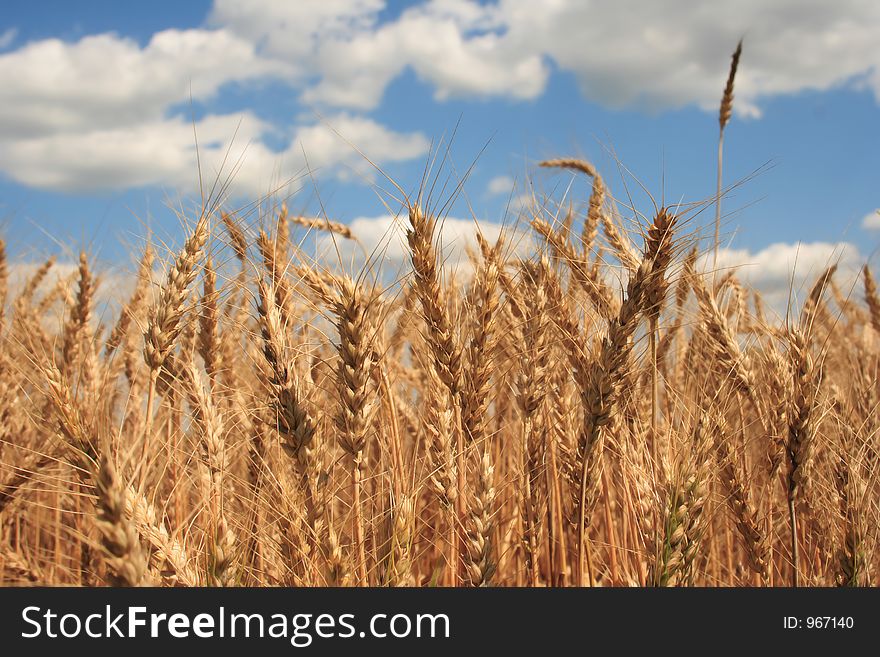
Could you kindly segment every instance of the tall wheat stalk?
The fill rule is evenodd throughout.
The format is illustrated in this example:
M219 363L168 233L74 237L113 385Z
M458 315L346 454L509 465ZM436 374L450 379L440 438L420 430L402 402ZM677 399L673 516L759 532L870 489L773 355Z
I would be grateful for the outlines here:
M722 183L723 150L725 129L732 116L734 93L734 82L742 50L742 40L740 40L732 56L728 77L722 97L719 113L719 135L717 153L717 176L715 226L713 249L713 268L717 267L718 253L720 246L721 203Z

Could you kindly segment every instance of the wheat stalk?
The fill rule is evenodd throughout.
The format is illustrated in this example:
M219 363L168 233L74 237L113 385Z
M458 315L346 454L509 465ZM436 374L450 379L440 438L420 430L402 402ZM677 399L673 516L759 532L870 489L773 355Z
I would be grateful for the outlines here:
M713 268L717 266L718 251L720 244L721 203L722 183L723 146L725 129L732 116L734 83L742 51L742 40L740 40L732 56L729 72L722 97L719 113L719 133L717 159L717 181L716 202L715 233L713 247Z

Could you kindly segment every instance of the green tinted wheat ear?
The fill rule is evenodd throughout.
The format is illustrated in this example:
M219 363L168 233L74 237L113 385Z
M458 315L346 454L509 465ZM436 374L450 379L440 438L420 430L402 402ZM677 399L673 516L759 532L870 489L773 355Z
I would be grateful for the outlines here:
M663 530L651 579L655 586L679 586L692 584L694 562L700 551L707 527L705 509L709 496L707 464L707 454L709 442L708 428L702 418L693 431L692 444L687 447L688 453L669 487Z

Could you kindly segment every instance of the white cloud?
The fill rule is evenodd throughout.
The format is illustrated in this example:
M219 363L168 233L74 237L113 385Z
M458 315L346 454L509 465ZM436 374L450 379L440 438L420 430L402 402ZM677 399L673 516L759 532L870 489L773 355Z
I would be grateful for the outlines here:
M834 264L838 265L836 278L845 291L856 277L865 260L856 245L846 242L833 243L823 242L806 243L775 243L757 251L726 248L720 249L718 257L718 269L722 271L737 267L739 278L750 286L759 290L770 306L784 314L791 290L792 301L802 301L809 288L826 268ZM712 265L711 253L701 258L700 267L708 271Z
M861 224L864 229L871 230L880 230L880 209L874 211L867 214L862 220Z
M343 113L329 118L326 122L298 128L288 153L291 157L301 158L304 150L310 168L322 167L344 164L358 170L362 173L369 171L369 166L353 147L361 151L375 163L405 161L424 155L430 147L430 141L420 133L401 134L393 131L370 119Z
M167 30L155 34L143 49L133 40L110 34L88 36L73 44L51 39L29 43L21 48L0 56L0 138L36 137L54 133L82 131L96 128L107 129L160 119L171 105L187 102L191 94L195 100L210 99L225 84L282 74L286 68L281 64L258 56L252 44L225 30Z
M755 115L763 97L848 84L870 89L880 99L880 3L867 0L786 0L694 5L688 0L649 3L626 0L615 3L588 3L577 0L501 0L485 3L468 0L430 0L407 8L385 21L385 0L256 0L250 3L216 0L205 28L159 31L145 44L113 34L91 35L73 43L52 39L30 42L0 56L0 172L24 184L66 190L164 184L187 187L196 176L186 103L211 101L227 86L282 81L304 102L365 111L379 106L388 85L408 69L433 88L435 97L534 99L543 92L553 68L572 73L587 98L610 107L629 106L651 110L695 104L715 112L732 48L742 34L747 40L736 88L736 111ZM364 161L323 123L273 127L245 113L250 143L239 181L246 193L262 192L302 169L302 147L312 165L338 173L349 167L365 172ZM328 111L330 124L377 163L415 158L425 153L427 141L420 133L400 134L363 116ZM240 117L208 114L196 123L208 151L222 151ZM274 128L285 146L275 153L263 139ZM0 48L15 44L15 28L0 34Z
M145 122L125 127L58 133L45 136L0 143L0 152L3 160L14 164L7 173L14 179L33 187L76 191L133 187L155 184L191 187L198 175L192 125L182 117L167 120ZM202 142L200 149L209 161L213 160L236 130L238 118L231 117L209 117L197 123L196 129ZM245 139L255 136L262 126L255 118L246 115L240 136Z
M287 128L288 144L277 153L267 147L263 138L272 131L283 138L286 134L248 112L240 114L206 115L193 124L185 108L190 99L209 101L227 84L254 84L271 77L293 80L297 72L286 63L257 54L255 43L226 29L159 31L142 48L136 41L111 34L92 35L70 44L53 38L32 43L0 56L0 171L20 183L39 188L68 191L86 191L160 185L192 191L198 181L194 129L197 133L204 177L210 180L219 170L231 140L236 139L222 175L228 174L244 151L232 190L250 196L266 193L304 171L306 165L341 176L350 168L364 170L365 164L355 147L379 164L422 156L429 148L428 140L419 133L400 134L367 118L333 113L323 122L304 122Z
M260 45L264 55L297 62L304 75L318 80L303 93L304 101L360 109L371 109L378 106L389 83L408 68L434 87L436 98L443 99L455 96L534 98L543 90L549 71L540 53L498 33L506 28L500 8L493 5L484 6L467 0L436 0L405 9L394 21L379 23L378 17L386 3L382 0L337 0L295 3L273 0L244 4L226 0L216 0L211 18L213 24L222 26Z
M380 264L383 271L394 273L408 266L409 250L406 239L407 219L406 214L396 217L389 215L355 218L349 225L359 244L344 240L334 240L327 236L320 236L316 250L319 260L326 266L335 266L341 256L341 264L346 267L353 263L355 270L361 266L365 255L370 256L373 263ZM511 253L526 255L534 245L531 235L519 232L512 227L493 222L447 217L438 220L436 229L435 242L440 248L442 261L446 270L465 274L471 269L467 251L478 252L477 233L481 233L486 240L494 244L501 234Z
M268 56L289 62L302 74L308 74L309 59L322 42L338 38L344 38L352 33L374 28L377 15L385 6L384 0L309 0L294 2L270 0L254 0L244 3L234 0L215 0L208 22L215 26L227 26L249 42L259 44L262 51Z
M452 96L534 98L543 91L549 74L548 59L575 75L586 98L610 107L632 106L652 110L695 104L716 111L732 48L742 35L747 41L736 86L737 112L755 115L761 98L811 89L822 90L856 81L880 96L880 55L874 46L880 38L880 4L869 0L779 0L769 5L763 0L695 5L689 0L671 0L661 3L626 0L614 3L589 3L578 0L549 0L536 6L533 0L499 0L494 4L455 0L432 0L407 9L391 22L378 23L378 16L385 3L374 0L335 0L331 2L301 3L267 0L247 5L218 0L213 16L215 22L262 45L262 53L307 61L318 81L305 92L306 100L356 108L375 108L389 83L408 68L434 87L438 99Z
M512 177L505 175L493 177L487 184L487 194L494 196L508 194L513 190L515 183L514 179Z
M11 46L15 40L18 34L17 28L8 28L0 34L0 49L5 49Z
M458 0L443 0L408 9L396 20L371 30L355 32L345 38L328 38L318 45L315 64L320 80L317 85L307 90L303 98L308 101L368 109L378 106L387 85L407 68L411 68L419 78L434 86L436 99L442 100L452 97L486 97L499 96L520 99L533 99L543 91L549 72L540 52L522 46L519 42L494 31L505 27L496 8Z
M239 115L208 116L193 125L182 117L139 123L125 127L54 134L42 137L0 142L0 161L15 164L7 169L7 174L18 182L37 188L74 191L126 188L153 185L160 185L188 191L194 190L198 180L198 164L193 132L194 126L198 137L203 179L209 184L219 175L223 180L234 170L231 190L233 194L255 196L269 193L279 186L304 176L307 166L314 171L344 175L347 167L359 170L367 165L352 145L357 146L378 163L393 162L417 157L428 151L429 141L420 134L398 134L371 120L343 114L328 118L327 122L298 127L284 151L274 153L260 141L260 136L273 128L250 113Z
M169 30L155 34L143 49L134 41L109 34L90 36L72 44L53 39L31 43L11 53L0 55L0 171L18 182L38 188L71 191L124 188L158 184L193 190L198 177L193 127L199 137L204 175L209 178L217 171L233 135L237 141L224 174L228 172L244 149L244 160L235 177L235 189L249 195L265 193L280 182L302 173L307 156L312 167L339 170L340 163L355 167L363 161L345 139L379 163L418 157L428 150L428 141L419 133L399 134L368 119L341 114L330 117L327 122L293 128L288 148L279 153L272 152L261 139L274 128L249 113L205 116L193 125L185 113L168 117L169 108L193 98L204 100L213 97L223 85L288 74L287 66L256 54L253 44L227 30Z

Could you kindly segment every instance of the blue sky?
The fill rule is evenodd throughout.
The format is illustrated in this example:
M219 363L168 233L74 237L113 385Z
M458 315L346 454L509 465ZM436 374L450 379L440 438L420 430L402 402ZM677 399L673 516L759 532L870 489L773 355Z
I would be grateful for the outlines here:
M571 177L534 168L540 159L573 154L594 161L619 200L641 183L658 199L696 201L714 194L718 101L735 41L746 36L733 118L725 143L725 183L746 180L724 200L727 245L740 261L763 260L781 252L779 245L812 244L817 258L869 259L880 240L880 222L868 218L880 204L880 104L880 11L876 3L858 0L836 3L786 0L701 5L697 12L688 1L611 3L438 0L417 3L374 0L164 2L5 2L0 23L0 226L14 259L35 259L66 246L87 246L109 262L124 260L149 225L161 239L178 239L178 220L166 204L192 206L197 178L193 157L193 120L209 167L218 162L238 127L232 150L236 157L248 145L228 203L233 207L266 193L278 180L299 180L282 191L294 209L317 213L319 197L330 217L347 222L387 214L371 183L381 183L337 131L409 190L416 187L432 144L456 131L450 154L456 171L477 162L452 215L494 224L503 220L509 199L526 191L527 183L559 197ZM573 199L586 201L587 184L577 180ZM640 210L650 211L650 201L639 191L634 198ZM314 168L313 178L302 178L305 160Z

